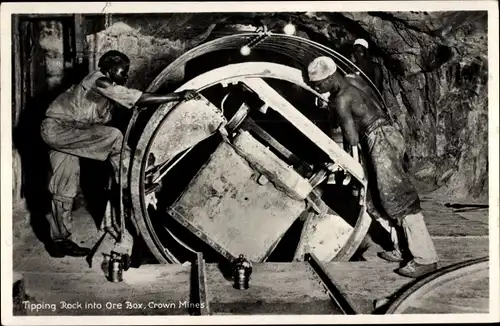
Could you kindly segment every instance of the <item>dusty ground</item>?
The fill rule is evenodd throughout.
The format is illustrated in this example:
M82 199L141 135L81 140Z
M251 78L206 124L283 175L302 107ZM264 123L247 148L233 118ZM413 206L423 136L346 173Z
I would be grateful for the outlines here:
M13 269L24 277L25 289L31 303L58 303L55 312L49 308L36 311L21 309L20 313L49 315L70 314L188 314L188 309L179 303L189 299L189 281L190 267L177 265L143 265L125 272L123 283L111 283L106 280L99 266L90 269L83 258L66 257L61 259L51 258L45 250L43 245L29 228L29 215L25 212L17 212L14 216L14 234ZM245 312L237 308L246 306L248 311L258 311L268 313L266 302L273 302L272 312L307 313L324 313L323 294L314 289L306 293L308 279L303 276L297 266L270 263L265 266L259 267L261 271L254 276L255 280L252 295L230 294L231 284L223 278L219 270L214 266L208 268L209 277L212 281L209 291L213 301L220 314ZM429 230L432 235L441 258L441 267L460 261L488 255L488 210L476 210L457 212L443 205L449 201L445 198L423 197L422 204ZM327 266L341 286L369 313L371 301L390 295L399 286L406 284L410 281L391 272L397 265L381 261L375 255L378 248L372 248L366 256L367 262L331 263ZM83 206L74 212L73 240L82 246L92 246L99 236L94 222ZM111 305L127 301L133 302L176 302L176 308L160 307L153 309L130 309ZM98 309L90 306L72 309L60 309L60 303L65 300L71 302L108 304L110 309ZM316 310L306 310L294 302L309 302ZM289 298L289 303L283 302L282 297ZM295 280L291 286L289 277ZM237 298L246 304L235 302Z

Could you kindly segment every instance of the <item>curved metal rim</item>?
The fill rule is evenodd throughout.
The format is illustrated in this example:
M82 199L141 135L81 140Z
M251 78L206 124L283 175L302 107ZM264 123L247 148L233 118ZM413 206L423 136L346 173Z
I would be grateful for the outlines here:
M358 248L367 233L371 225L372 219L366 211L365 207L363 207L360 212L358 218L354 227L353 231L344 245L337 253L333 259L335 261L346 261L350 259L354 254Z
M204 87L210 87L217 84L227 84L237 82L244 82L246 86L252 89L262 87L262 83L255 84L252 79L263 78L278 79L286 81L301 87L318 97L325 98L306 84L303 80L301 70L284 65L267 62L247 62L241 63L233 64L211 70L190 80L177 90L184 90L190 88L196 88L200 86L200 81L204 81ZM328 147L339 147L327 136L319 128L313 137L309 131L308 139L312 137L322 144L322 150L341 166L345 170L352 174L359 181L366 187L366 180L364 171L361 164L353 159L354 158L343 151L339 153ZM286 114L287 108L284 113L279 105L275 109L281 114ZM289 118L295 119L295 114L289 115ZM234 74L228 74L228 71L234 71ZM323 146L325 141L327 142L326 148ZM296 108L293 112L297 112Z
M161 85L163 80L173 71L184 65L190 60L210 52L216 52L212 50L215 45L220 44L224 44L224 49L237 49L241 45L232 43L230 42L239 40L241 43L258 35L260 35L255 33L240 33L235 35L224 36L202 44L188 51L175 60L164 69L153 81L148 88L147 91L152 92L156 91ZM338 60L360 74L364 79L375 91L383 105L386 109L387 106L381 93L365 73L350 60L339 53L324 45L308 39L293 35L280 34L272 33L268 33L269 36L277 38L296 40L297 41L308 44L325 52L329 55ZM276 53L282 53L276 49Z
M474 259L458 263L441 269L424 278L416 283L399 296L397 298L389 307L386 312L386 314L402 314L412 301L424 296L437 286L460 277L467 273L488 269L489 265L489 257L482 257L484 258Z
M140 150L144 143L144 137L149 139L155 135L158 128L148 128L154 124L158 127L178 103L168 103L157 110L149 120L140 138L133 156L131 168L130 193L131 191L132 203L134 212L133 216L139 229L140 234L157 260L161 263L178 263L176 257L168 251L165 247L162 255L159 250L152 250L152 248L159 248L161 241L157 238L156 233L147 212L147 208L144 202L145 189L144 188L144 173L145 167L143 163L144 159L149 151L149 143L147 142L144 151ZM147 218L143 218L146 213ZM135 177L137 175L140 177Z
M135 194L135 189L138 189L137 195L132 195L132 202L136 213L140 209L140 219L138 214L133 215L144 239L150 248L156 248L152 254L161 262L175 262L177 259L162 245L160 240L157 238L144 202L144 159L149 152L151 144L150 140L157 132L161 124L167 119L169 114L180 103L170 103L160 107L152 116L139 140L137 147L134 153L131 172L135 175L139 172L139 177L131 178L131 190ZM336 256L336 260L348 260L356 250L368 230L371 220L362 207L354 229L346 243ZM288 78L280 78L276 76L254 74L252 75L239 76L239 78L246 77L261 77L285 80L302 87L318 96L322 96L299 80L295 80ZM220 80L215 83L209 83L198 89L200 91L216 84L220 84ZM184 89L189 81L182 86L177 91ZM158 249L163 247L164 255ZM283 66L291 69L295 69L287 66ZM364 182L362 186L367 186ZM234 76L232 79L238 78ZM167 256L168 260L164 258Z

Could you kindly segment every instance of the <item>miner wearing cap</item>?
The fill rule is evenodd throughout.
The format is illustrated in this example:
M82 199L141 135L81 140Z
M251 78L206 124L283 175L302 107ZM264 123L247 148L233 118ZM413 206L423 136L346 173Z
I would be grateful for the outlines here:
M383 77L380 65L374 62L370 57L368 49L370 48L367 41L363 39L356 39L353 45L352 51L352 60L356 65L357 67L361 69L374 84L379 91L382 92L383 84Z
M80 169L79 159L84 158L102 161L109 160L113 166L117 183L119 176L120 158L123 136L119 129L106 125L112 119L112 108L116 105L125 109L158 105L168 102L197 98L197 94L192 90L169 94L153 94L126 87L130 63L129 58L121 52L113 50L105 53L98 62L98 69L89 73L79 84L74 85L55 99L47 109L46 116L41 125L41 136L50 149L50 159L52 174L49 184L49 190L52 195L52 214L47 217L50 228L50 240L45 243L47 250L52 257L77 256L86 256L90 251L86 248L82 248L70 240L70 230L72 205L78 189ZM122 174L127 176L130 150L125 147Z
M335 63L330 57L318 57L309 64L307 70L308 83L321 94L330 92L329 109L332 115L338 122L342 130L345 140L352 146L361 145L368 177L368 188L367 209L370 215L376 219L381 217L388 220L393 227L401 228L407 241L407 250L402 251L395 242L394 250L379 253L379 257L392 262L407 262L404 266L395 271L400 274L409 277L418 277L433 271L437 268L438 257L432 240L428 232L421 210L419 196L406 171L403 167L403 157L405 149L405 142L403 136L388 120L377 100L359 88L348 82L338 70Z

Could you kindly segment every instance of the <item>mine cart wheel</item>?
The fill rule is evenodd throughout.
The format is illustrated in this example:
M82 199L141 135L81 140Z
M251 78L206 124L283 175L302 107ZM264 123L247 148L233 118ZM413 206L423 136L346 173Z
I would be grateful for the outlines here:
M468 313L472 311L470 307L474 306L473 311L477 312L488 313L489 309L489 260L487 256L483 258L466 261L443 268L425 277L413 284L399 295L391 302L386 310L386 314L423 314L446 313Z

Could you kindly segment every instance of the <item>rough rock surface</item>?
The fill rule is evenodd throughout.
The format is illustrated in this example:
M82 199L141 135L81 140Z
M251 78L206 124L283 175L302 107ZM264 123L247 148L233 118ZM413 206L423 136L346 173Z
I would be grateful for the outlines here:
M410 155L417 164L435 173L428 175L427 181L434 183L442 182L439 193L456 197L487 197L488 181L488 122L487 85L488 76L487 61L487 14L483 12L434 12L430 13L420 12L391 13L360 13L342 14L348 19L368 32L370 39L385 69L386 82L384 94L391 111L404 131L411 150ZM445 180L441 177L452 168L455 172ZM391 60L398 64L390 65Z
M374 60L382 65L385 79L383 93L390 111L407 139L412 168L421 184L426 191L435 190L440 194L457 198L488 198L488 119L487 12L471 12L392 12L310 13L262 14L258 13L236 14L197 14L144 15L139 18L133 16L115 15L111 26L87 35L90 52L96 55L90 65L95 67L95 60L104 51L114 48L124 51L134 60L131 69L131 86L145 88L163 68L184 52L206 40L223 23L250 24L260 21L277 28L291 20L297 25L299 33L345 54L355 39L361 37L368 40Z
M62 81L64 74L64 70L63 43L63 26L61 22L53 21L41 21L38 25L40 32L39 42L40 48L43 52L43 56L45 67L45 77L47 80L47 85L49 91L58 86Z

